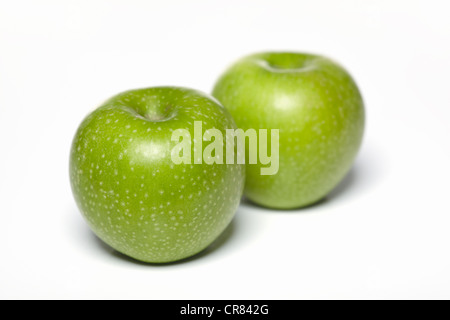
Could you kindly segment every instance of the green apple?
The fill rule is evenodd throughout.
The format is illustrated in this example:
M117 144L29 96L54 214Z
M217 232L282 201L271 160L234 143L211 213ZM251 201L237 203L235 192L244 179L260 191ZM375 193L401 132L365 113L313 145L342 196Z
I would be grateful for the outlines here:
M350 169L360 146L363 136L365 117L363 101L359 89L350 75L343 67L326 57L304 53L266 52L246 56L230 66L218 80L213 90L213 94L231 113L240 129L279 129L279 172L274 175L260 175L261 164L247 165L245 194L248 199L262 206L284 209L298 208L312 204L322 199L337 185Z
M171 134L178 129L192 132L194 121L201 121L204 128L214 128L222 131L236 127L234 120L216 99L192 89L173 87L155 87L124 92L110 99L89 115L81 124L74 138L70 158L70 174L72 190L78 206L88 224L97 236L117 251L140 261L155 263L171 262L192 256L209 246L223 231L233 218L243 193L245 174L245 165L233 164L202 164L174 163L171 156L176 143Z

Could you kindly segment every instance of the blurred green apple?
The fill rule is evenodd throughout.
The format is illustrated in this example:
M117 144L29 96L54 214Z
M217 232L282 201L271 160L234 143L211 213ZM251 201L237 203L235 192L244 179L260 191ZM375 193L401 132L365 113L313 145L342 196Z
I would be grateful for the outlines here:
M251 201L266 207L286 209L303 207L314 203L325 197L343 178L351 167L362 141L365 115L362 97L354 80L343 67L326 57L302 53L267 52L255 54L242 58L230 67L218 80L213 90L213 94L231 113L240 129L279 129L279 172L274 175L260 175L261 164L247 165L245 194Z
M177 143L172 137L173 132L179 128L193 134L194 122L201 121L204 129L213 128L223 131L237 127L229 113L212 97L191 89L172 87L156 87L125 92L113 97L88 116L79 127L73 142L70 159L70 176L73 193L80 210L91 228L98 237L118 251L140 261L156 263L171 262L192 256L206 248L218 237L231 221L239 204L244 186L245 166L237 164L198 164L174 163L171 154Z

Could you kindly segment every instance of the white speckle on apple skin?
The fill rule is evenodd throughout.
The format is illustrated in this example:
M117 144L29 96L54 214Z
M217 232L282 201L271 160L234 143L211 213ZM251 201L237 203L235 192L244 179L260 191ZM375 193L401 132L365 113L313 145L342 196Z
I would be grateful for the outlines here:
M194 165L190 164L173 165L169 152L140 152L144 148L172 149L171 134L174 129L184 128L193 131L193 121L203 121L203 129L215 127L223 130L237 127L226 110L207 96L188 89L166 88L152 88L123 93L111 99L87 117L80 126L74 139L70 158L70 175L73 192L81 212L96 235L116 250L140 261L159 263L176 261L196 254L212 243L232 220L237 208L244 188L245 167L241 165ZM154 107L153 103L165 104L169 100L176 108L177 117L166 121L152 121L138 114L146 114L144 109ZM187 185L182 181L200 181ZM165 98L154 99L162 93ZM174 190L179 196L174 198ZM226 186L233 185L233 189Z

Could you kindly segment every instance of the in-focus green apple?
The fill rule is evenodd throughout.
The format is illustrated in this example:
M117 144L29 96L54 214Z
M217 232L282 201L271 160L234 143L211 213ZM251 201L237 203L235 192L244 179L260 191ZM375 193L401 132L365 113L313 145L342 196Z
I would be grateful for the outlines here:
M125 92L110 99L86 118L79 127L73 142L70 159L70 176L73 193L81 212L96 235L119 252L141 261L156 263L171 262L192 256L206 248L218 237L231 221L239 204L244 186L245 166L236 164L174 164L170 155L177 142L172 140L172 133L178 129L187 129L193 136L194 122L201 121L204 129L215 128L221 131L236 128L235 122L227 111L212 97L191 89L174 87L156 87Z
M266 207L286 209L303 207L314 203L325 197L341 180L350 169L362 141L365 115L363 102L359 89L350 75L343 67L326 57L304 53L274 52L265 52L244 57L232 65L218 80L213 90L213 94L231 113L239 128L270 129L279 129L279 170L277 174L264 176L260 174L260 164L247 165L245 194L251 201Z

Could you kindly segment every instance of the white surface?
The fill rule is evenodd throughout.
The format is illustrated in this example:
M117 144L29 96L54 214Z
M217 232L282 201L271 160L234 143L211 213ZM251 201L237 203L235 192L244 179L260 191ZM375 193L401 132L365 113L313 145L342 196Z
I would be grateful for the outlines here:
M448 1L140 1L79 1L0 1L0 299L48 298L227 299L345 299L450 298L450 210L449 199L450 164L449 119L450 29ZM215 249L183 263L161 266L137 263L115 254L96 239L85 224L73 201L68 180L68 157L72 136L84 116L105 99L127 89L157 85L182 85L209 92L217 76L234 60L249 53L266 50L295 50L325 54L341 62L353 75L363 92L367 109L367 128L364 144L351 174L326 202L298 211L270 211L243 202L233 223Z

